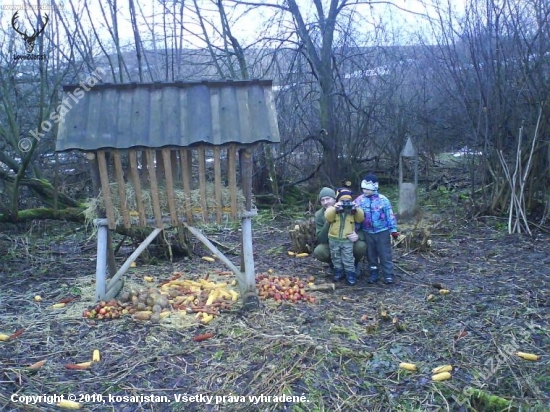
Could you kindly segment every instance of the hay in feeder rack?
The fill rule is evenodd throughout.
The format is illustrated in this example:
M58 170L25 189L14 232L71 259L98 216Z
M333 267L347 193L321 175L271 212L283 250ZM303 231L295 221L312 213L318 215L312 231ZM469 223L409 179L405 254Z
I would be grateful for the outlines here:
M216 201L214 184L208 183L206 187L206 196L205 203L201 202L200 189L191 190L187 196L184 190L173 189L177 216L187 216L192 215L194 223L198 227L201 223L208 223L216 221L217 211L221 210L224 222L232 219L231 198L230 190L223 186L221 190L221 205ZM124 185L125 201L124 207L128 210L132 224L138 224L139 217L135 191L134 187L130 185ZM119 186L117 182L109 183L112 208L117 226L123 224L123 217L121 201L119 194ZM90 222L97 217L97 211L106 209L102 189L99 195L88 200L85 215L86 221ZM150 189L141 187L141 194L145 215L148 220L154 219L153 201ZM167 191L161 185L158 192L161 211L169 211ZM241 189L236 189L237 204L244 208L245 198ZM203 208L206 203L207 213L205 214Z

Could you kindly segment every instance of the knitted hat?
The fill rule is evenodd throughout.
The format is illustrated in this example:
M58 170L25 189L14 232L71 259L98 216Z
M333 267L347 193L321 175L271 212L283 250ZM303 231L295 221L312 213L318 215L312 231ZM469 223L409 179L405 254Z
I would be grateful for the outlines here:
M336 200L338 201L349 200L351 201L352 200L353 192L349 189L345 187L338 189L337 194Z
M366 189L374 191L377 191L379 187L377 177L373 174L369 174L364 177L361 183L361 187L362 189Z
M318 198L319 200L324 197L329 197L336 198L336 194L334 190L328 187L323 187L320 192Z

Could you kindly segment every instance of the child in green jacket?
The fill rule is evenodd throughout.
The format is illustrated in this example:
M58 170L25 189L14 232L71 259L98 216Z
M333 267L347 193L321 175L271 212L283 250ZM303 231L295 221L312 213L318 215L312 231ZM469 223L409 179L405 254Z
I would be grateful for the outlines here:
M350 237L357 239L355 232L355 224L364 222L364 211L356 206L352 201L353 192L347 188L342 188L337 191L336 201L335 205L327 208L325 212L325 219L330 224L328 236L331 258L335 271L334 281L341 281L345 275L348 283L352 286L356 284L356 275L353 251L353 243Z

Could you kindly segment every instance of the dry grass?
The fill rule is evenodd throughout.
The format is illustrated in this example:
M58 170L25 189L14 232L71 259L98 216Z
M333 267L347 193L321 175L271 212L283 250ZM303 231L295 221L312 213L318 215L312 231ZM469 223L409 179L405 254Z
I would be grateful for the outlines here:
M191 211L195 222L203 222L204 218L199 189L191 190L188 195L182 190L174 189L174 195L177 215L181 217L185 217L188 211ZM206 204L209 215L208 221L213 221L216 217L216 209L221 205L223 218L227 219L231 216L231 211L230 207L231 203L230 192L228 188L222 186L222 202L219 206L216 201L214 189L214 184L208 183L206 186ZM121 204L117 182L112 182L109 184L116 224L122 224L123 220ZM95 212L99 209L104 209L104 201L102 193L98 197L89 199L86 209L84 213L86 221L90 222L97 217ZM126 185L125 190L126 202L125 207L131 213L131 217L137 221L137 213L138 209L135 191L132 185ZM154 218L153 203L150 189L143 186L141 191L144 210L146 217L151 219ZM160 186L158 191L161 211L166 215L169 215L168 197L165 187ZM241 190L237 189L237 203L241 208L244 204L244 196Z
M170 319L159 323L137 322L127 318L94 323L81 317L82 310L93 303L94 240L80 234L53 233L40 237L10 234L4 240L8 246L3 262L11 268L0 289L0 332L10 333L23 328L21 336L9 342L0 342L0 404L7 410L52 411L57 409L44 403L22 406L9 402L11 394L27 395L73 393L110 395L165 395L172 403L86 402L86 410L151 411L435 411L495 410L464 392L467 388L476 388L510 401L511 410L546 411L550 396L550 321L549 236L541 234L535 239L504 235L485 221L465 227L451 222L433 233L433 251L420 254L396 250L398 282L392 286L368 286L363 278L355 289L342 286L332 293L316 292L317 304L275 304L267 300L258 311L243 313L236 307L203 327L192 319L179 325ZM276 274L304 277L316 274L318 281L324 281L321 265L312 259L291 259L285 254L290 242L284 229L289 223L255 226L256 271L274 270ZM174 270L184 271L189 278L203 277L223 267L196 259L158 266L140 266L127 276L126 287L144 288L143 275L153 276L159 282L170 277ZM184 394L217 396L304 395L308 403L254 403L248 402L213 404L176 402L175 396ZM102 360L86 371L69 371L63 365L89 360L94 349L101 350ZM453 364L452 380L436 383L431 381L431 368L444 364ZM516 349L543 355L539 362L523 361L513 354ZM47 309L51 304L71 295L80 298L63 309ZM416 363L419 372L400 371L398 363L403 361ZM216 336L199 343L192 341L193 336L208 331ZM238 242L238 232L218 234L227 243ZM28 371L25 367L39 360L48 360L39 371ZM61 253L76 242L83 253ZM440 286L448 287L452 292L445 296L437 294ZM43 295L43 303L33 301L36 294ZM53 248L56 239L60 242L59 250ZM33 251L22 245L35 244ZM28 241L11 242L26 236Z

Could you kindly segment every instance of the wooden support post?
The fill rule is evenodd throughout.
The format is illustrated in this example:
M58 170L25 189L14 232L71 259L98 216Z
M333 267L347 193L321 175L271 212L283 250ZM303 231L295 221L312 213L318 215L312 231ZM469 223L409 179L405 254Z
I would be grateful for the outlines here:
M107 239L108 227L105 225L99 225L98 228L97 254L96 267L96 283L95 300L97 301L102 300L106 292L106 280L107 258Z
M183 222L183 224L189 231L192 234L200 241L232 271L236 276L238 280L240 286L246 283L245 275L226 257L212 243L200 230ZM247 289L241 289L241 293L243 296Z
M208 209L207 197L206 182L206 178L205 149L202 145L198 149L198 160L199 182L199 187L200 201L204 222L208 222L209 218Z
M153 210L157 228L163 228L162 215L162 211L161 211L159 194L155 163L155 151L148 149L146 152L146 157L149 165L148 169L149 173L149 179L151 195L151 198L153 206Z
M99 196L101 185L101 181L99 167L96 154L93 152L88 152L86 156L90 162L90 166L92 182L92 186L93 192L95 197ZM107 263L110 275L114 275L116 272L116 263L113 250L110 233L107 229L106 247ZM106 216L105 209L99 209L95 212L99 218L105 218ZM105 273L105 267L102 272ZM99 247L99 239L98 241L98 249ZM98 250L98 257L99 255L99 248ZM105 277L105 274L102 276Z
M162 153L163 159L165 166L165 188L168 200L169 212L170 212L171 224L176 227L178 223L178 218L176 208L174 189L174 182L172 174L173 170L171 163L171 153L170 149L162 149Z
M236 167L236 144L230 144L227 152L228 164L228 181L230 196L231 218L236 220L237 216L237 187L236 178L237 174Z
M191 168L192 164L192 159L191 152L187 149L180 149L180 157L182 178L182 182L184 193L185 204L184 206L186 213L187 222L191 224L193 220L193 216L191 208L191 204L190 195L191 187L190 180L192 176Z
M107 235L107 263L109 275L112 276L116 273L116 263L113 246L111 232L112 231L108 230Z
M220 147L215 145L214 150L214 194L216 206L216 220L218 224L222 224L222 214L223 210L222 197L221 169L221 164Z
M105 151L101 150L96 153L97 159L97 163L99 170L99 175L101 184L102 192L105 208L105 210L109 224L110 229L116 229L116 223L114 213L114 207L112 201L110 190L108 171L107 163L106 158Z
M245 210L242 216L242 262L244 263L245 285L240 285L242 290L243 305L244 309L254 309L259 307L259 300L257 292L255 274L252 239L252 225L251 218L256 215L256 211L252 209L252 176L253 172L252 157L252 151L248 148L244 148L239 151L239 155L241 170L242 189L245 200Z
M134 190L138 212L140 226L146 226L146 216L141 189L141 181L140 179L136 151L130 149L129 156L129 171L130 179L134 187ZM145 173L145 169L143 169Z
M124 181L122 163L120 153L117 149L110 153L113 154L115 170L115 175L117 183L120 203L120 211L123 217L124 227L129 229L131 225L130 218L127 206L126 193L125 183Z
M111 289L116 286L121 277L127 272L131 265L139 256L143 251L157 236L163 229L161 228L155 228L151 233L140 245L127 259L121 267L113 277L107 286L107 293Z

